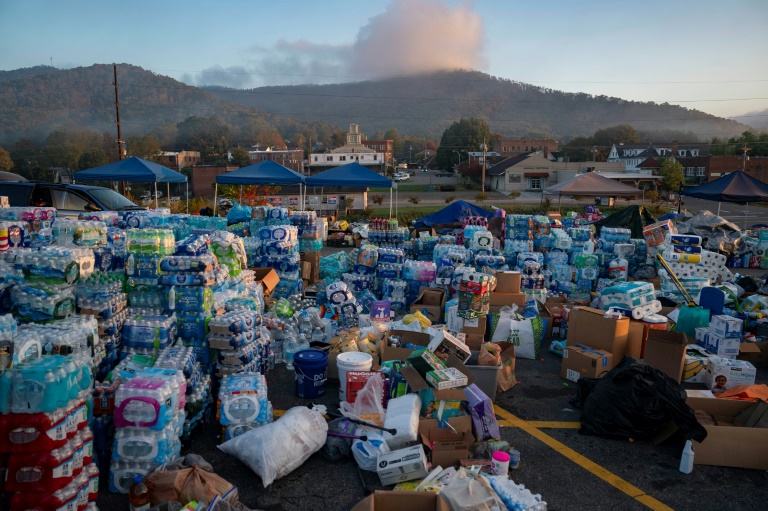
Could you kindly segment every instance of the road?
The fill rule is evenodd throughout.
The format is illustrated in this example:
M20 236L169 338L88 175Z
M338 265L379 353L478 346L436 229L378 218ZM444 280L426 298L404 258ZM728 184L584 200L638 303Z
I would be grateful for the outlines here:
M762 207L754 204L749 206L735 203L722 203L689 197L684 197L684 209L699 212L704 210L708 210L714 214L718 213L718 206L720 206L720 216L731 221L742 229L749 226L760 223L768 224L768 208Z

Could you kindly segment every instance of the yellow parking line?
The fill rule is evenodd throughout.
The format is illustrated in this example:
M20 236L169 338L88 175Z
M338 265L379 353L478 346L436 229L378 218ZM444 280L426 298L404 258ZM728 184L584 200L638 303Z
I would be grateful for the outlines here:
M654 511L673 511L672 509L633 485L555 439L534 426L500 407L495 405L495 414L513 426L521 429L583 468L626 494L639 502Z
M581 429L581 422L559 421L527 421L527 424L537 428L548 429Z

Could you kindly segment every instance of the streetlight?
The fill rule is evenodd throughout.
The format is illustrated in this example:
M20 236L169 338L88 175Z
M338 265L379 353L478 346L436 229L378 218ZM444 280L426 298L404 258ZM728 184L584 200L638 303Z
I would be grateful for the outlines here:
M412 150L412 145L410 145L409 148L409 162L408 160L409 165L409 167L412 161L412 154L411 156Z

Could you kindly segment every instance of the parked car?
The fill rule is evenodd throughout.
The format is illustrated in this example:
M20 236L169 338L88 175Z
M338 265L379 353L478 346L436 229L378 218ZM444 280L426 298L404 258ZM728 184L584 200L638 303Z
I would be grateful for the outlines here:
M11 207L18 207L37 206L54 207L58 210L57 215L61 217L77 218L79 214L88 211L116 211L139 210L146 209L137 205L122 195L110 189L96 186L72 184L59 184L35 182L0 182L0 196L7 196Z
M408 180L410 179L410 175L406 174L401 174L399 175L395 175L394 177L394 181L403 181Z

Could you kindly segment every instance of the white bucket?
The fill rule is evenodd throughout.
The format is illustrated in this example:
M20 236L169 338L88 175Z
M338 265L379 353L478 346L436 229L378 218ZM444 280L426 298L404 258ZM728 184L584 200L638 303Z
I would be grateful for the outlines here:
M371 370L373 360L371 354L360 352L346 352L338 355L337 362L338 373L340 382L339 397L341 402L346 401L346 393L347 371L367 371Z

